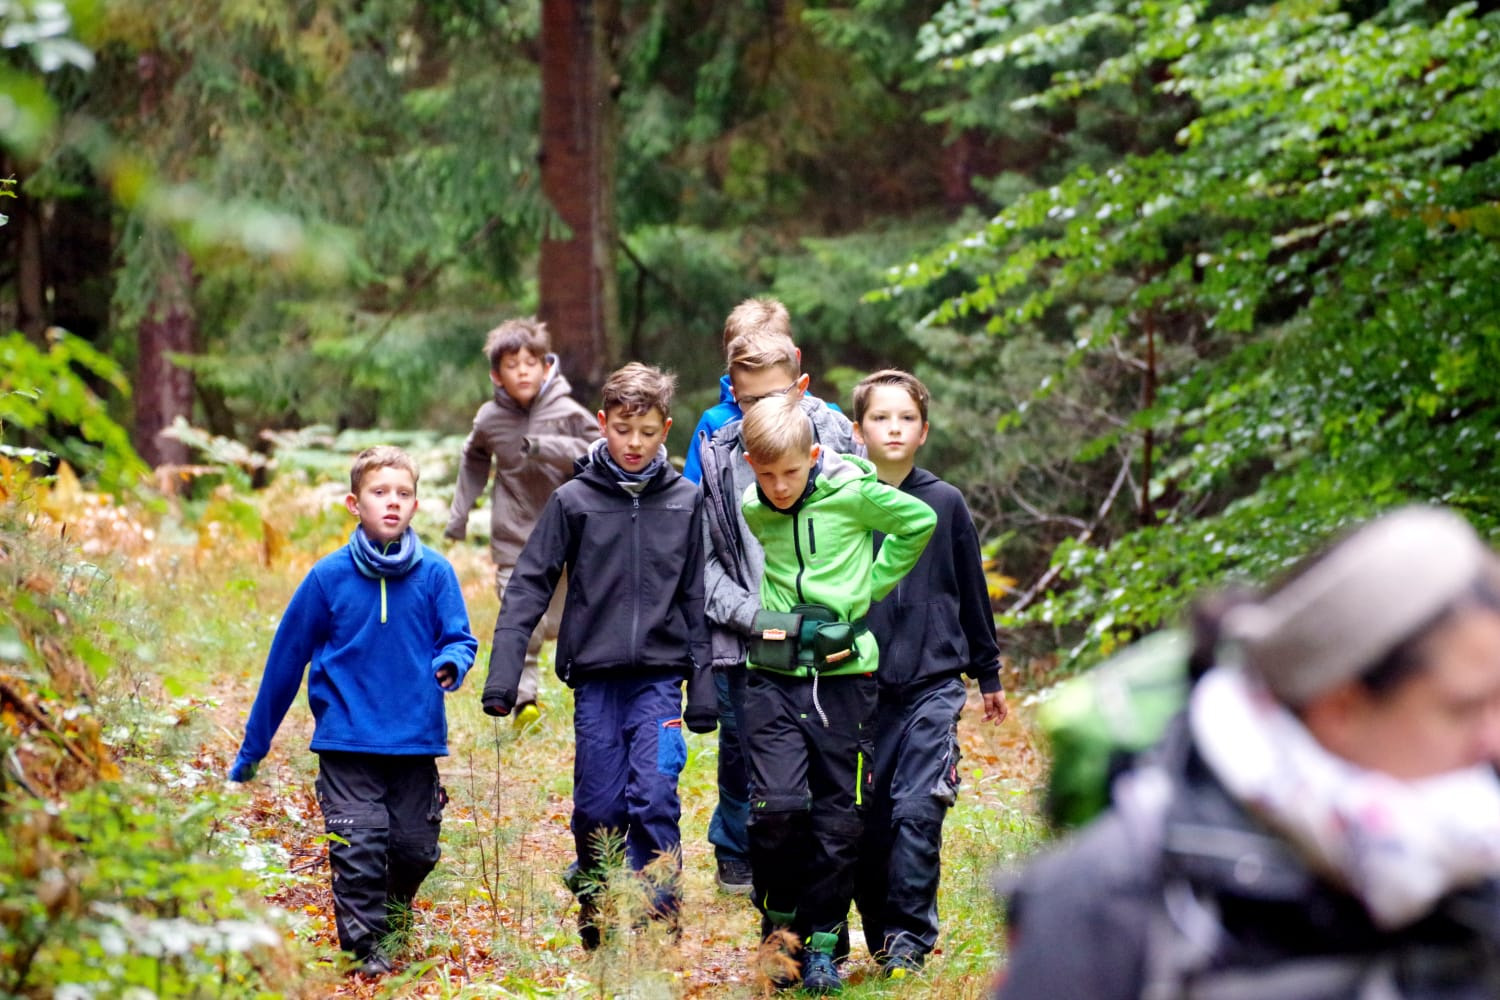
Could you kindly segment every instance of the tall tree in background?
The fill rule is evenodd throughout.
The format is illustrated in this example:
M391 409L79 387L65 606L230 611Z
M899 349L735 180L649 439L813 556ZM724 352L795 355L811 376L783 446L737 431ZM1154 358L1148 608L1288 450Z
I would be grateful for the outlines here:
M617 342L618 308L615 263L615 139L614 74L609 44L618 16L618 4L612 0L543 0L541 32L542 68L541 137L541 189L569 232L549 232L541 245L539 269L540 300L539 315L549 326L564 369L583 399L591 398L603 379L611 345Z

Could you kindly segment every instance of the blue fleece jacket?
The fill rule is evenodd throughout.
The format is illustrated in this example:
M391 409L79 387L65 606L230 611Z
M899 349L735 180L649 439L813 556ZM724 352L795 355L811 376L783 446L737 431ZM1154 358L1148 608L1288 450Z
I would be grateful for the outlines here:
M702 471L698 447L701 432L705 431L710 439L716 430L731 421L742 417L742 412L735 401L729 376L725 373L720 380L720 397L718 403L704 412L697 423L688 444L682 475L695 484L700 482Z
M382 755L444 755L448 754L444 692L434 674L441 666L452 665L456 675L448 690L456 689L474 662L477 648L456 574L443 556L425 545L420 563L403 576L375 580L359 574L348 545L321 559L299 585L277 628L237 762L256 763L266 756L277 729L296 696L308 664L308 700L315 722L311 750L359 752Z

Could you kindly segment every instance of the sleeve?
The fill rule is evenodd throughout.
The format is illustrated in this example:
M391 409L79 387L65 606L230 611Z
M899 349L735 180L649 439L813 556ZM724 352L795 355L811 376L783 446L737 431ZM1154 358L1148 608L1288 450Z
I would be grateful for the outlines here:
M708 624L705 614L705 548L704 509L701 500L695 506L678 590L677 601L688 627L691 656L697 668L704 669L712 666L712 655Z
M239 758L257 763L268 754L274 736L299 691L306 668L315 650L326 641L331 612L314 568L298 587L281 619L271 645L260 686L247 721Z
M514 704L529 638L546 611L563 572L570 545L570 531L567 514L555 491L547 502L535 528L523 548L506 589L496 623L483 699L486 709L493 703L503 706L507 713Z
M1136 856L1111 824L1085 829L1081 839L1070 841L1035 860L1006 906L1010 943L1006 970L997 995L999 1000L1059 1000L1076 997L1091 1000L1136 1000L1142 993L1151 899L1146 872L1152 867ZM1138 868L1132 873L1121 869L1128 861ZM1100 856L1103 851L1113 852L1114 857Z
M466 537L468 516L476 501L487 485L491 474L492 457L480 431L481 410L475 417L473 426L463 445L456 488L444 534L447 538L461 540Z
M705 441L712 431L707 410L699 417L687 446L682 474L688 480L696 484L701 483L702 469L700 453L701 443Z
M955 496L952 510L953 550L952 554L958 590L959 620L968 647L969 659L966 673L977 680L981 691L987 693L1000 691L1002 686L999 677L999 648L996 638L995 623L977 530L968 509L961 496Z
M760 593L748 590L737 581L723 564L709 535L709 516L705 513L703 534L705 538L703 569L705 611L708 621L720 626L733 629L746 635L751 632L755 615L760 609ZM747 528L743 535L746 544L757 544ZM739 519L738 506L730 507L731 515Z
M597 420L579 406L569 421L569 433L528 435L526 451L528 462L540 464L560 473L565 477L571 474L575 462L587 453L591 444L599 437Z
M873 480L862 484L861 491L865 510L864 525L885 535L875 559L871 575L871 601L877 601L886 596L919 559L936 525L936 514L926 503L894 487Z
M477 653L478 643L471 631L467 609L459 582L451 564L444 559L434 572L434 603L437 611L439 632L435 644L436 650L431 667L435 671L447 664L456 668L456 678L450 690L457 689L473 665Z

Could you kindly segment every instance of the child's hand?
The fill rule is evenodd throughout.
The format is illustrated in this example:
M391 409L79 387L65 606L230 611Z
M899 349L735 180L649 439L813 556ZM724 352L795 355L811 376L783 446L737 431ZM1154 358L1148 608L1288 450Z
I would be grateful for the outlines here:
M241 755L237 755L228 773L228 780L237 783L249 782L257 775L259 762L248 759Z
M439 667L435 672L436 681L441 688L447 691L457 690L457 670L453 664L447 663Z
M983 702L984 721L997 724L1002 722L1008 717L1008 705L1002 690L983 694L982 698Z

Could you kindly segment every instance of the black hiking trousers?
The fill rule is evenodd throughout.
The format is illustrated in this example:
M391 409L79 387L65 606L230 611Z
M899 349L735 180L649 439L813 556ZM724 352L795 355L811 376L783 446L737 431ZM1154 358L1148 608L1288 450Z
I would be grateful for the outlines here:
M814 681L751 668L748 672L744 706L744 744L749 770L750 814L748 826L754 902L763 915L762 934L784 926L808 941L813 934L838 934L844 927L853 896L856 860L864 805L871 787L872 724L877 695L874 675L825 676Z
M443 806L446 800L433 756L399 756L321 751L316 791L326 830L340 839L330 840L329 851L336 925L341 948L362 961L382 952L385 940L393 929L392 916L404 921L421 883L434 868L440 856L439 839Z
M938 935L937 891L939 886L942 824L958 793L960 752L956 726L968 693L963 678L955 676L899 691L883 691L877 707L874 785L859 853L856 898L869 951L883 961L897 960L921 962L934 950Z

